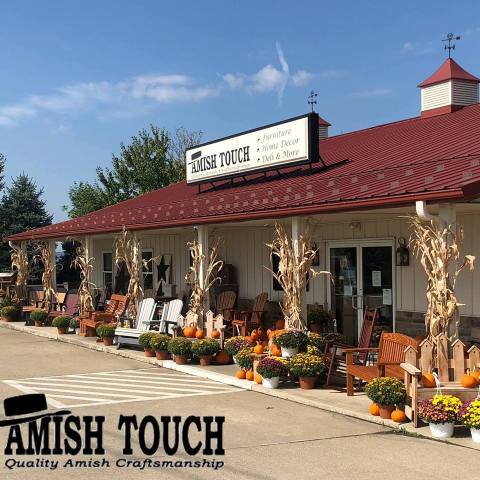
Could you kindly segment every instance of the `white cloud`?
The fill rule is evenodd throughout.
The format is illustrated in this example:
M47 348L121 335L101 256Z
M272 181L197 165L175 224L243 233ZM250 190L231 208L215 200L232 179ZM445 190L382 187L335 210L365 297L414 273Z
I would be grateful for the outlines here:
M381 97L390 95L392 93L390 89L384 88L379 88L375 89L363 91L353 92L350 97L361 99L364 98Z
M299 70L292 75L292 81L295 86L303 86L307 84L312 80L313 76L313 74L307 71L303 70Z
M417 56L426 55L434 53L437 49L431 41L424 43L419 42L405 41L400 52L405 55L413 55Z

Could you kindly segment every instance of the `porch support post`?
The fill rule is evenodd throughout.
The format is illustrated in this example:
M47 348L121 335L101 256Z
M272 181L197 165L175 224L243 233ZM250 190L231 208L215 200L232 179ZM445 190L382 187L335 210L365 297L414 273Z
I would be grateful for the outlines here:
M299 254L299 248L300 236L304 233L305 225L305 221L304 217L300 217L292 217L291 221L292 237L292 246L297 259ZM307 318L307 305L304 291L302 296L301 303L301 308L302 316L305 322Z
M56 293L57 281L56 260L56 240L50 240L52 239L48 240L48 246L50 253L52 266L52 277L51 279L52 287Z
M208 225L201 225L197 227L198 240L200 251L201 258L200 267L200 274L199 283L202 290L205 286L205 278L207 271L208 266L209 244L209 232ZM204 299L204 303L203 307L205 312L210 308L210 296L208 292Z

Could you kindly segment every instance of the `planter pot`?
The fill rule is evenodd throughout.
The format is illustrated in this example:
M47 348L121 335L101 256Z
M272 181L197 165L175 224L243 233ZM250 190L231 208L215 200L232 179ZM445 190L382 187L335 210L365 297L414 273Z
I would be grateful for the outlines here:
M282 355L282 357L287 358L289 358L293 356L298 353L298 347L292 348L281 347Z
M451 423L437 424L429 423L429 425L432 437L437 438L449 438L453 436L454 430L454 422L449 422Z
M299 377L299 382L301 390L302 389L314 389L317 378L318 377Z
M480 443L480 429L476 428L470 428L472 439L474 443Z
M63 335L67 333L67 327L57 327L57 331L59 335Z
M146 358L147 357L155 357L155 353L152 349L148 348L145 348L144 350Z
M75 328L75 334L77 334L77 336L80 332L80 328Z
M395 410L395 406L389 405L379 405L379 416L383 419L391 419L391 415L394 410Z
M201 366L207 366L211 364L212 359L212 355L203 355L199 357L200 365Z
M34 324L35 322L35 327L42 327L42 322L40 321L35 321Z
M156 351L156 358L159 360L166 360L169 358L169 354L167 350L163 350L159 351Z
M106 346L112 346L113 344L113 337L104 337L103 340L103 344Z
M262 383L264 387L272 389L274 389L278 388L279 384L279 377L274 377L270 378L263 378L263 379Z
M178 365L183 365L187 364L187 361L188 359L186 355L176 355L174 356L175 360L175 363Z
M9 316L5 317L2 317L2 319L6 322L12 322L13 320L13 318Z

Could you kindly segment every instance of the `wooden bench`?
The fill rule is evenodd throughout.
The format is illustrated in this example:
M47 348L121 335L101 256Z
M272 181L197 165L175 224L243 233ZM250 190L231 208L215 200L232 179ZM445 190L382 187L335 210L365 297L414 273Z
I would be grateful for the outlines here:
M79 335L88 337L89 336L96 336L96 329L99 324L104 323L111 323L117 321L117 318L125 314L128 303L128 297L126 296L114 294L111 297L109 302L104 311L97 311L89 312L88 317L80 318L80 331Z
M354 382L355 378L368 382L374 378L389 376L404 380L404 371L400 366L405 360L405 352L407 347L418 348L418 344L416 340L406 335L398 333L383 332L381 336L378 348L358 348L342 349L346 356L346 364L347 396L353 396L354 392ZM377 353L378 357L376 364L372 365L365 365L356 363L354 358L360 354L368 354Z

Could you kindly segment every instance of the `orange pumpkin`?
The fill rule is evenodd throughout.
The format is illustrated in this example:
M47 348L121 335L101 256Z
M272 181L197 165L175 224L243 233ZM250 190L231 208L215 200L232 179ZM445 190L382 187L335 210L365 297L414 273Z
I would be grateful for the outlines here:
M228 364L231 362L231 358L227 351L224 349L222 349L216 354L215 359L216 363L220 365L223 365Z
M422 386L426 388L433 388L436 386L435 379L434 375L431 373L424 373L426 374L422 374L421 381Z
M261 344L257 344L254 348L254 352L255 354L260 355L264 353L264 346Z
M246 380L253 381L254 379L254 372L252 370L248 370L246 373Z
M250 336L246 336L245 339L245 340L251 344L254 344L255 343L254 339Z
M282 355L281 348L276 346L276 345L272 343L270 346L270 352L272 356L274 356L281 357Z
M192 325L184 328L183 331L184 336L188 338L195 338L196 333L197 329L194 325Z
M202 329L198 329L195 334L195 336L197 339L201 339L205 338L205 331Z
M239 379L244 379L246 378L246 374L245 370L238 370L236 373L236 378Z
M405 422L406 418L405 412L397 408L391 414L391 419L396 422L399 423Z
M475 388L477 385L477 378L469 374L467 374L463 376L461 380L461 383L464 388Z
M214 329L211 334L211 338L215 339L219 339L221 335L219 330L215 329Z
M470 375L476 378L478 383L480 383L480 371L473 371L469 373L471 374Z
M372 403L369 407L369 411L371 415L375 416L379 416L379 407L376 403Z
M255 379L255 383L260 384L262 384L263 379L261 375L259 374L255 374L254 381Z
M256 330L253 330L250 335L250 336L253 340L254 341L258 340L259 338L259 336Z

